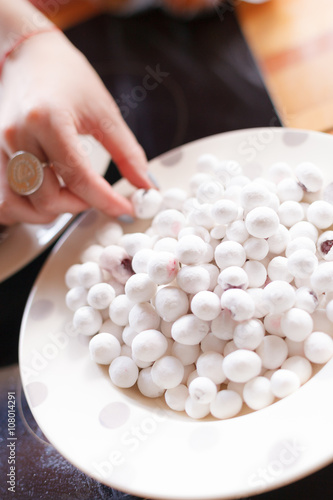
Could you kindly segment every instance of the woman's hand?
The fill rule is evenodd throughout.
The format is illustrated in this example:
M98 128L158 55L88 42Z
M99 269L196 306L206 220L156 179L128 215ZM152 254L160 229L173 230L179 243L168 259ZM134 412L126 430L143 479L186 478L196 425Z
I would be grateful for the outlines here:
M129 201L117 194L105 180L91 169L88 155L82 149L79 134L92 134L109 151L123 176L136 186L146 188L153 187L146 173L147 164L144 152L123 120L118 108L100 79L83 55L75 48L60 31L37 34L24 41L7 59L3 68L0 87L0 224L8 225L17 222L46 223L51 221L58 215L65 212L78 213L91 206L110 216L117 216L124 213L132 213L132 207ZM15 194L8 186L6 175L8 161L12 154L19 150L24 150L34 154L42 161L52 162L53 167L44 169L44 180L42 186L34 193L25 197ZM65 185L59 183L58 176L62 179Z

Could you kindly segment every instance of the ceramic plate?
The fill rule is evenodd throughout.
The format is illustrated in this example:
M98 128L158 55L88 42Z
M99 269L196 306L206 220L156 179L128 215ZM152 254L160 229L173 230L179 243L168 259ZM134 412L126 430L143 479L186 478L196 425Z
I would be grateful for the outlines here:
M36 281L25 310L20 341L20 367L24 389L35 419L49 440L70 462L90 476L114 488L143 497L158 499L200 500L238 498L277 488L301 478L328 464L332 460L333 440L332 426L333 416L333 359L295 393L262 410L245 414L229 420L217 421L212 418L196 421L168 409L161 399L149 400L133 389L124 391L112 387L106 370L89 360L88 339L75 334L69 325L73 314L65 308L64 274L70 265L77 262L81 250L94 241L95 232L106 220L93 210L79 220L59 241ZM264 168L277 161L287 161L293 166L303 160L315 161L323 170L328 182L332 176L333 137L321 133L275 128L267 128L230 132L196 141L161 156L150 163L152 173L162 188L187 185L188 178L194 172L197 156L208 151L223 159L235 159L241 162L247 174L253 176L260 174ZM124 225L125 232L143 231L143 222ZM122 180L117 187L122 194L130 194L130 186Z
M21 269L40 254L60 235L73 219L74 215L66 213L59 216L56 220L51 223L46 225L24 224L18 224L6 230L3 241L0 244L0 283ZM102 146L94 139L90 136L82 136L82 143L90 157L92 168L100 174L104 175L107 169L111 157Z

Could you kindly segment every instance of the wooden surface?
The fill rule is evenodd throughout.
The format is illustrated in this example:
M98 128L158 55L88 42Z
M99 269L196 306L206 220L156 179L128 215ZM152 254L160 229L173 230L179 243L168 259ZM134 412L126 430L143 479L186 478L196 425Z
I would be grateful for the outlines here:
M243 3L238 4L237 13L241 27L261 72L272 100L284 125L292 127L328 131L333 131L333 0L271 0L265 4L255 5Z
M236 1L236 12L245 37L256 61L274 105L282 121L285 126L331 132L333 128L333 0L270 0L265 3L257 5ZM57 24L63 29L89 18L99 13L98 8L89 0L74 1L64 4L49 16Z

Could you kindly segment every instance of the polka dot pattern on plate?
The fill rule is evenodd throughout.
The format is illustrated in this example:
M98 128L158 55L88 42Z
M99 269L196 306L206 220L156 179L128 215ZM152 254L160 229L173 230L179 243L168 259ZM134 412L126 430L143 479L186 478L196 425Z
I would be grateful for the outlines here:
M52 313L54 309L54 303L51 301L47 299L40 299L33 303L30 310L30 316L33 320L38 321L42 321L48 318Z
M37 381L29 383L25 386L26 395L27 393L27 398L31 407L34 408L38 406L43 403L46 399L48 395L48 389L47 387L44 383Z
M100 411L99 416L99 420L102 426L110 429L114 429L118 428L122 426L126 423L130 416L130 409L128 405L124 403L120 402L112 402L107 405Z
M287 131L283 134L282 139L283 141L286 146L295 147L296 147L302 144L308 139L309 135L307 132L295 131Z

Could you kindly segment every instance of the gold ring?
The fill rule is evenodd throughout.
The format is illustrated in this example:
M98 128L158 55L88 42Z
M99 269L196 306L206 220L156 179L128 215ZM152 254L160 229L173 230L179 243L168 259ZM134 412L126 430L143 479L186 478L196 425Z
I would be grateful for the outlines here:
M14 192L20 195L27 196L37 191L42 184L44 176L43 168L50 165L49 163L43 163L34 155L28 152L22 151L18 151L13 155L8 164L7 169L7 177L9 185Z

